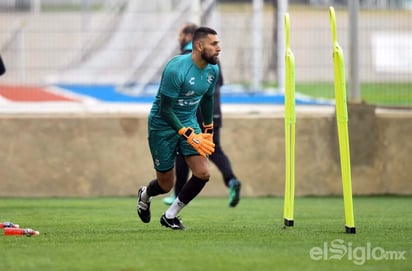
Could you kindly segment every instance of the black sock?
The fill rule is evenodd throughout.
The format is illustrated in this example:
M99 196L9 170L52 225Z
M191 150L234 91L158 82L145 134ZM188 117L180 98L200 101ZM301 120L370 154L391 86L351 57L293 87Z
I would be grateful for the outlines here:
M152 180L147 187L147 188L146 192L149 197L152 197L160 194L164 194L166 193L160 186L157 181L157 179L153 180Z
M205 185L208 180L203 180L193 175L189 180L183 187L181 191L178 196L181 202L182 202L187 205L189 202L199 194Z
M176 179L175 183L174 190L176 197L180 192L188 180L189 172L189 168L183 156L179 154L176 158L175 163L175 171Z

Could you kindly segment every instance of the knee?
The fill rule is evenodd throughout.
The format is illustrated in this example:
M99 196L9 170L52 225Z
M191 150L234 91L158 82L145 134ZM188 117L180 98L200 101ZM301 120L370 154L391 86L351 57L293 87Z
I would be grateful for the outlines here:
M165 173L162 173L158 172L157 177L158 184L161 189L162 189L164 193L167 193L171 191L174 185L174 173L173 171L169 171Z
M205 182L208 182L210 178L210 172L208 171L204 171L206 172L200 172L195 176Z

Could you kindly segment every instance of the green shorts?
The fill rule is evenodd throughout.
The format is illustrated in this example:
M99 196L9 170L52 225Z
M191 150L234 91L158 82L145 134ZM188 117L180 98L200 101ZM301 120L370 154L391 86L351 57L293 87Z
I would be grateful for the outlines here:
M149 133L148 140L154 166L155 170L162 172L168 171L174 167L175 163L175 159L178 152L184 156L198 155L198 152L181 136L173 129L161 130L151 130L149 127ZM195 132L200 133L200 130Z

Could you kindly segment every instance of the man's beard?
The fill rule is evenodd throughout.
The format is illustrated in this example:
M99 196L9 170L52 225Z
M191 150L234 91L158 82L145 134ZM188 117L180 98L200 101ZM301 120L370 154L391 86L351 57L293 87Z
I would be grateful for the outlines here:
M215 65L218 63L218 57L214 56L210 56L206 55L205 51L204 53L203 51L201 55L202 57L206 62L210 64Z

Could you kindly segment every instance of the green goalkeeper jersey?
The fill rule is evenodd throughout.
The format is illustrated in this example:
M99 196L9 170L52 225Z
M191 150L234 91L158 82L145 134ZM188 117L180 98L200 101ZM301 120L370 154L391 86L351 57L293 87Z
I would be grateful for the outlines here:
M149 129L154 130L161 130L170 129L171 125L160 115L160 105L161 95L169 97L173 100L172 109L173 112L184 127L192 127L197 131L199 127L196 116L196 112L202 100L203 96L213 97L217 80L218 79L219 69L218 65L209 64L203 69L198 68L194 63L192 59L192 54L174 56L166 65L163 71L160 85L149 115ZM211 108L207 108L207 112L211 111L210 118L213 114L213 103Z

